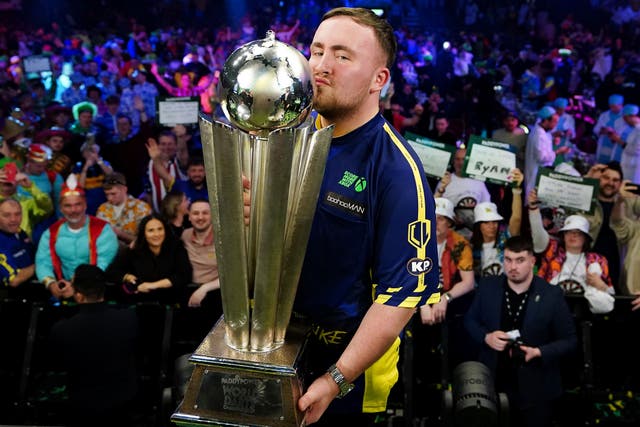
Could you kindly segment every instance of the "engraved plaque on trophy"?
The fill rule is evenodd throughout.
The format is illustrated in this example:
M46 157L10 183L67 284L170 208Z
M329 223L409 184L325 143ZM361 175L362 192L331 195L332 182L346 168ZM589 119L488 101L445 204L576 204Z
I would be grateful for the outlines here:
M272 426L301 426L304 416L297 408L297 402L303 391L301 372L306 331L302 326L289 323L333 131L332 127L314 131L308 118L313 94L310 69L307 60L296 49L278 41L270 31L266 38L245 44L230 55L222 70L219 86L222 107L231 125L200 116L200 126L220 278L223 316L189 359L195 367L182 403L171 419L181 425ZM244 202L245 192L250 192L250 210L248 226L245 221ZM250 190L243 186L243 180L250 182Z

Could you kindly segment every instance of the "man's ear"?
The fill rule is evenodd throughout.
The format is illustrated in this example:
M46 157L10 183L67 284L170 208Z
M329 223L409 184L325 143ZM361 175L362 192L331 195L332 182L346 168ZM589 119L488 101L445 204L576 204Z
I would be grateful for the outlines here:
M376 92L380 92L390 78L391 78L389 69L385 67L381 67L377 69L377 70L372 80L370 91L371 93Z
M81 304L86 302L86 296L82 293L76 290L77 291L74 291L73 297L76 303Z

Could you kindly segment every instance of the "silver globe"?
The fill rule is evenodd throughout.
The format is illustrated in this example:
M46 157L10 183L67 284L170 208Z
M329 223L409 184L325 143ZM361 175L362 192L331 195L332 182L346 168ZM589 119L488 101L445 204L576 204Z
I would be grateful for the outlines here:
M310 68L307 60L296 48L276 40L273 32L269 31L266 38L250 42L237 49L227 58L221 74L219 91L222 108L230 122L238 128L248 132L265 131L297 126L305 120L311 109L313 93Z

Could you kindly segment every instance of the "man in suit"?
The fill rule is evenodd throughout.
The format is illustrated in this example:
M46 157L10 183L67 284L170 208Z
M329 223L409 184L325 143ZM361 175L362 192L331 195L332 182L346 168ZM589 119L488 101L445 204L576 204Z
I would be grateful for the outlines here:
M111 307L104 302L104 293L107 279L105 274L99 267L88 264L80 264L75 271L72 282L74 299L79 305L79 311L75 316L55 324L49 337L51 354L56 355L56 368L65 370L68 374L69 406L68 420L71 425L83 426L90 425L94 426L129 425L131 406L137 393L137 379L135 363L135 356L138 327L137 317L133 310Z
M504 253L504 275L482 278L471 306L465 317L465 325L473 339L481 345L478 360L489 367L494 377L497 391L508 394L514 425L523 426L550 426L552 422L554 401L562 395L562 383L560 369L560 359L573 351L577 345L575 326L561 289L550 285L532 273L535 261L531 239L518 235L507 240Z

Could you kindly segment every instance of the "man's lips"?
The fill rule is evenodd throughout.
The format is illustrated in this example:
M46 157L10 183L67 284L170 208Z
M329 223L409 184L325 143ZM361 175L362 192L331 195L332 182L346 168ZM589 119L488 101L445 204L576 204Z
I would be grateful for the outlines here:
M330 84L328 80L323 78L317 77L313 80L315 80L315 84L318 86L329 86Z

